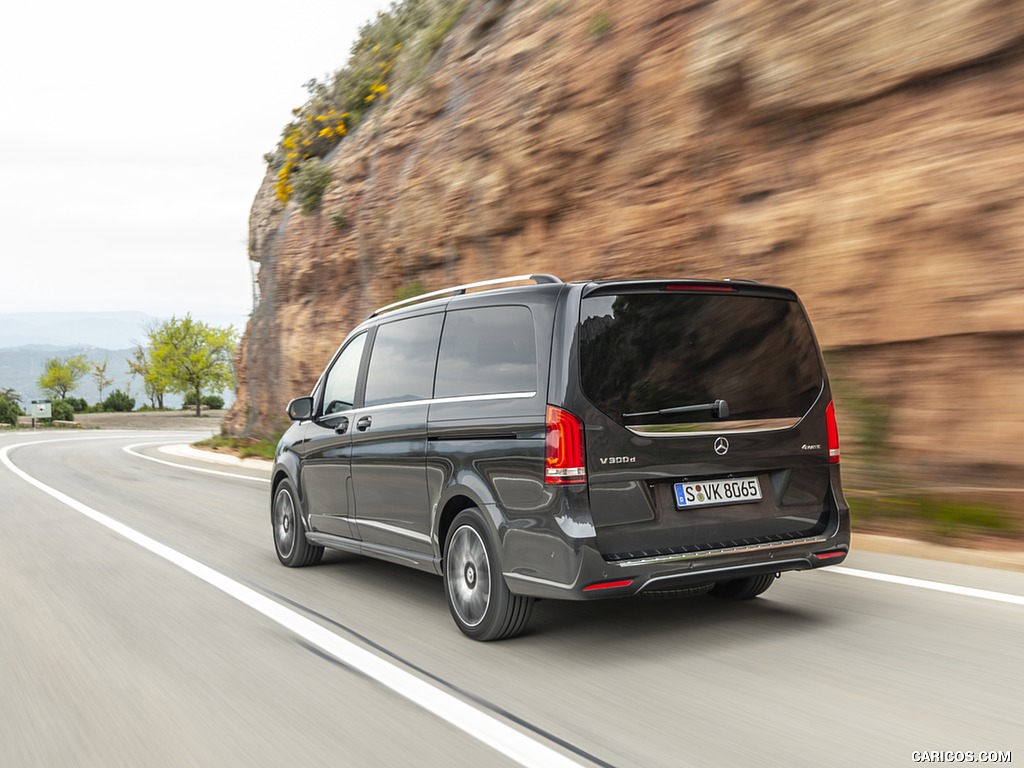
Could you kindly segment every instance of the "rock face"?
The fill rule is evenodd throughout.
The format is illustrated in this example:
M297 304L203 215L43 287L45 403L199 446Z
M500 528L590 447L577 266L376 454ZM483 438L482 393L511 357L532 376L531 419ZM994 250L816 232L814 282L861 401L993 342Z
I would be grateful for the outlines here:
M259 265L260 300L242 342L238 399L226 424L232 433L267 435L282 427L287 399L307 392L350 327L415 284L427 289L508 274L551 272L565 279L625 276L738 276L791 286L800 293L828 353L843 437L847 484L875 484L877 462L908 476L949 485L1010 484L1024 466L1024 0L937 0L929 4L748 0L618 0L493 0L472 4L418 84L382 107L327 159L334 177L317 211L307 215L277 202L270 173L253 203L249 255Z

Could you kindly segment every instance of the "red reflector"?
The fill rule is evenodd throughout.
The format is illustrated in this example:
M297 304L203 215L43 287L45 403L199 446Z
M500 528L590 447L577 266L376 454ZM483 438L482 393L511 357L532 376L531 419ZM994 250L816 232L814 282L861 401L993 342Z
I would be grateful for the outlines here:
M545 482L549 484L570 484L583 483L587 481L584 457L583 430L582 422L573 414L565 410L549 405L546 411L546 455Z
M840 444L837 423L835 415L834 404L830 402L826 410L827 434L829 457L828 459L829 463L840 463Z
M663 290L672 291L691 291L718 292L722 293L727 292L736 292L736 288L729 286L701 285L688 285L675 284L666 286Z
M621 580L598 583L589 585L583 588L583 592L614 588L629 586L633 581L631 578L626 580Z
M815 557L819 560L825 560L844 556L848 553L844 550L835 550L818 553L815 553Z

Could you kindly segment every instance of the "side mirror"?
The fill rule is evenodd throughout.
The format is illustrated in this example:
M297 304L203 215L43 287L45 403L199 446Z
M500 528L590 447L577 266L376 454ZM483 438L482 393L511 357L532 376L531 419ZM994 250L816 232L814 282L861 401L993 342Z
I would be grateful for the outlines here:
M294 399L290 402L287 409L287 413L290 419L294 421L301 421L311 419L313 408L313 398L308 396Z

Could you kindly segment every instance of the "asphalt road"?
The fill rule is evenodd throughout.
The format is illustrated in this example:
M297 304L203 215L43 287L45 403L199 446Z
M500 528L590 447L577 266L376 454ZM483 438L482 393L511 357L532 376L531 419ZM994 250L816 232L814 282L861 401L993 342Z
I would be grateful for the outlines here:
M841 568L783 576L761 599L740 604L697 598L667 601L539 602L524 637L485 645L463 638L449 618L439 578L364 558L329 553L317 568L281 568L272 550L266 470L218 466L160 452L155 444L192 442L196 433L110 432L59 435L20 432L0 434L0 766L11 766L531 765L694 766L913 765L915 752L1007 752L1024 762L1024 574L873 553L854 553Z

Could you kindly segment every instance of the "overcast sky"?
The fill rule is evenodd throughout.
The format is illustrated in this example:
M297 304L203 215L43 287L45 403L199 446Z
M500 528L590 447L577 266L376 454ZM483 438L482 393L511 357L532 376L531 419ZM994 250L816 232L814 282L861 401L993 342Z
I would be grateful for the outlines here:
M359 28L391 4L380 0L311 0L301 3L186 0L156 5L124 0L7 3L2 14L4 36L0 58L0 312L139 310L155 316L224 314L245 315L251 310L252 292L246 241L249 209L265 171L263 154L274 148L293 109L306 101L302 84L343 67Z

